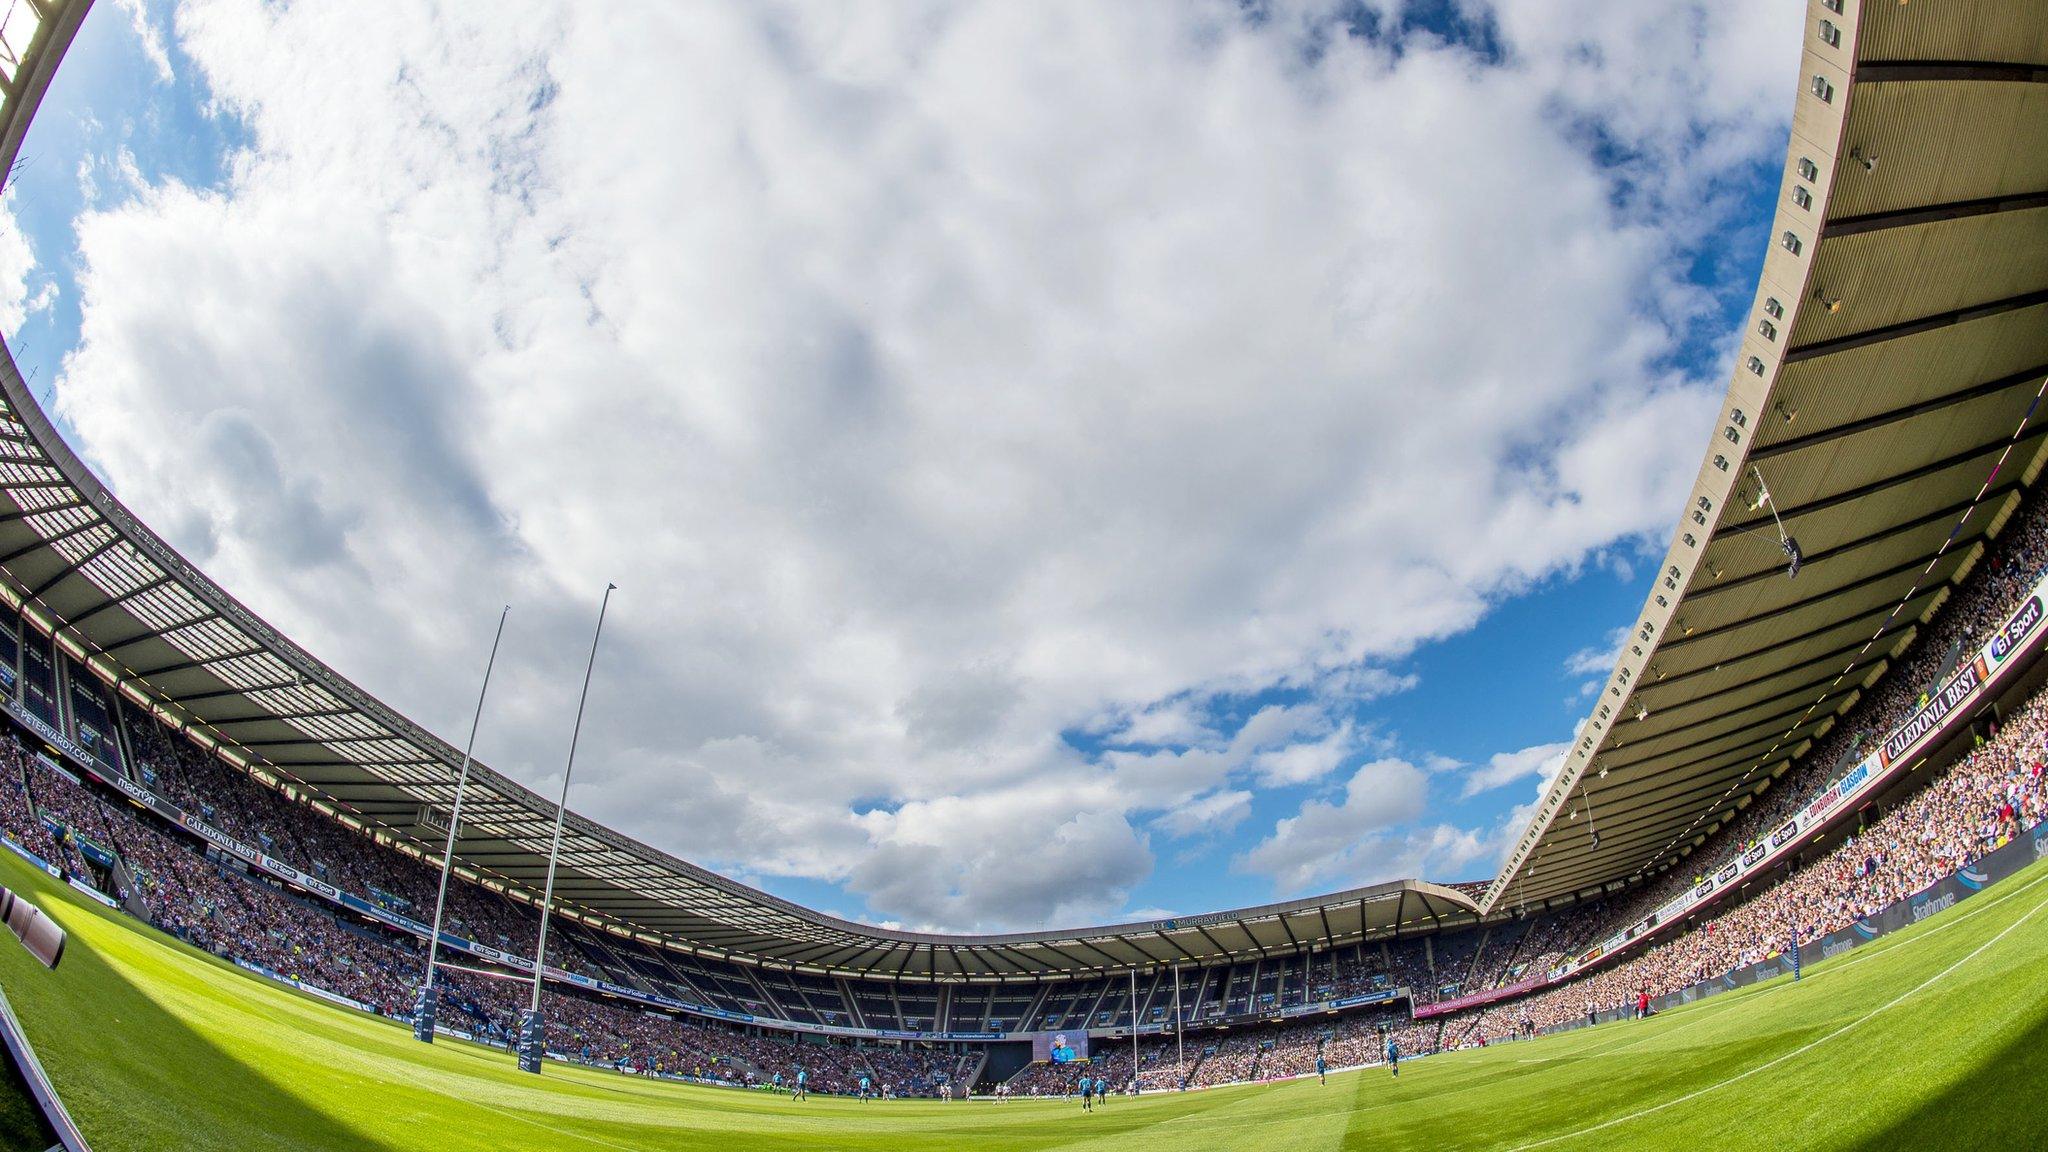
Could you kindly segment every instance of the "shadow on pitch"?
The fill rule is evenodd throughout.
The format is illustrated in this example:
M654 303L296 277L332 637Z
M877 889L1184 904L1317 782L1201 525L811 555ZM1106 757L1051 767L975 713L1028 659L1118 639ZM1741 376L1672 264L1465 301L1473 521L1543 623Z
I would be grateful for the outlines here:
M2048 1148L2048 1116L2039 1105L2039 1091L2048 1081L2048 1019L2037 1018L2029 1029L2004 1048L1969 1069L1961 1079L1921 1101L1916 1108L1860 1145L1864 1149L2016 1148Z
M59 969L46 972L11 940L0 940L0 981L61 1097L96 1152L119 1152L124 1149L351 1149L384 1147L313 1109L159 1006L116 971L76 928L94 913L24 867L5 869L4 881L18 890L33 889L33 897L72 933Z

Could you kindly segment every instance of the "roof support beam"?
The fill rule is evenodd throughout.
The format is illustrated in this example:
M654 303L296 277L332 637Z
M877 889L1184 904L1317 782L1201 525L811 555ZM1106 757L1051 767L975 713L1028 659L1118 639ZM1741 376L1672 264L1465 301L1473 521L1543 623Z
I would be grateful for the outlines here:
M241 748L259 748L304 745L322 745L327 746L401 740L397 736L390 734L340 737L325 737L305 736L294 738L242 741L236 742Z
M173 633L192 626L220 619L221 615L218 611L210 610L202 614L163 628L154 628L131 637L100 646L100 653L111 656L114 652L153 640L161 640ZM251 651L252 656L266 650L259 648ZM239 693L242 689L230 690ZM140 676L145 674L135 673Z
M2004 392L2020 386L2038 383L2048 372L2048 365L2039 365L2018 373L1989 381L1914 404L1896 408L1806 435L1755 448L1748 457L1751 463L1761 462L1898 422L1902 422L1974 400Z
M52 504L35 507L23 507L16 510L0 513L0 524L5 524L31 517L90 507L89 503L81 499L71 499Z
M1684 733L1711 725L1722 723L1760 709L1779 707L1787 700L1812 701L1814 691L1832 683L1838 677L1824 674L1817 679L1806 681L1765 698L1747 704L1735 711L1718 711L1704 718L1646 735L1631 737L1630 743L1653 741L1663 742ZM1649 722L1630 718L1628 724L1643 725ZM1695 702L1686 700L1685 704L1673 707L1689 707ZM1825 700L1828 692L1823 691L1820 699ZM1669 749L1657 755L1670 755Z
M1787 509L1779 508L1779 518L1789 522L1809 513L1835 507L1901 486L2005 449L2009 445L2017 445L2039 440L2048 430L2044 426L2017 438L2008 433L1963 451L1906 471ZM1712 538L1718 540L1723 534L1755 530L1775 522L1767 515L1735 523L1724 522L1717 526Z
M236 650L209 657L197 658L145 670L135 670L133 674L138 679L148 679L207 667L214 664L255 657L265 654L269 649L259 646ZM124 643L123 647L144 639L159 638L151 636Z
M99 614L125 603L133 598L156 590L171 582L171 577L167 575L160 576L121 593L109 596L73 616L65 622L64 626L83 637L82 625Z
M1904 563L1799 600L1731 622L1669 638L1659 647L1658 654L1708 640L1786 616L1823 603L1921 571L1949 556L1961 557L1966 550L1948 549L1940 552L1915 556Z
M42 596L64 580L70 577L87 564L101 556L115 546L121 539L118 533L114 533L74 561L68 563L27 593L30 599L40 600Z
M0 555L0 567L5 567L33 553L45 550L56 544L105 525L106 521L97 517L48 537L38 537L27 544ZM114 537L118 539L118 531Z
M1900 227L1962 219L2011 211L2021 211L2048 207L2048 191L2029 194L1985 198L1838 218L1823 223L1820 234L1823 239L1850 236Z
M1747 749L1739 755L1717 757L1720 762L1708 772L1693 774L1688 779L1672 780L1646 774L1629 779L1611 781L1594 793L1600 807L1610 810L1610 815L1602 820L1603 840L1620 838L1637 829L1687 817L1702 797L1727 795L1731 790L1745 789L1764 778L1768 768L1790 759L1799 740L1785 742L1755 758ZM1615 814L1612 806L1618 804L1627 806L1621 814Z
M268 762L278 768L294 770L310 768L337 768L366 769L382 767L447 767L438 761L424 758L355 761L341 760L285 761ZM465 818L464 825L476 824L475 818ZM314 744L319 742L308 739L297 743ZM441 786L452 787L452 779Z
M1865 659L1854 660L1845 668L1825 657L1797 665L1789 669L1701 696L1684 698L1679 702L1662 706L1661 711L1668 712L1684 710L1713 701L1725 696L1749 690L1758 682L1796 671L1808 671L1817 667L1823 670L1820 675L1801 681L1799 685L1771 699L1775 700L1802 691L1810 692L1845 676L1853 676L1860 671L1866 671L1890 659L1888 655L1881 654ZM1625 723L1643 723L1632 716L1624 716L1613 727L1619 729ZM1860 655L1864 646L1859 643L1845 650L1843 654ZM1654 716L1661 709L1651 709Z
M1182 959L1186 961L1192 961L1196 959L1195 955L1163 932L1155 930L1153 934L1163 941L1170 947L1180 953Z
M1745 723L1739 727L1687 746L1683 749L1650 754L1646 757L1619 763L1612 751L1602 761L1602 766L1611 773L1623 773L1682 751L1689 751L1701 744L1731 739L1755 737L1732 747L1713 750L1694 760L1679 764L1668 764L1659 769L1661 774L1714 761L1730 755L1739 749L1750 749L1771 743L1782 744L1794 733L1811 721L1801 721L1788 728L1780 727L1783 723L1811 711L1818 703L1808 706L1796 706L1773 715Z
M1067 942L1070 946L1090 952L1106 961L1108 967L1128 967L1125 962L1078 938Z
M1909 82L1951 82L1960 81L2038 83L2048 83L2048 67L2017 63L1962 61L1865 61L1856 66L1854 77L1857 84Z
M217 729L239 725L296 721L358 715L359 710L351 705L314 711L231 718L206 721L210 726ZM328 742L315 736L306 739L318 742Z
M231 687L181 695L163 694L167 700L181 705L196 702L304 686L305 680L296 677L292 679L261 684L243 688ZM124 642L123 646L155 637L155 632L136 640Z
M1782 363L1790 364L1833 353L1880 343L1896 338L1932 331L2034 306L2048 301L2048 290L2042 290L1935 314L1787 349Z
M1802 571L1809 571L1820 564L1876 543L1935 524L1956 521L1981 503L1996 501L2024 487L2022 479L2014 477L1974 497L1921 516L1804 556ZM1692 601L1783 576L1781 561L1772 567L1730 580L1718 581L1709 587L1693 590L1686 599Z
M1723 662L1720 666L1708 665L1656 680L1644 679L1636 684L1637 695L1653 689L1676 686L1683 682L1725 669L1728 664L1755 659L1772 654L1784 645L1779 645L1769 649L1763 649ZM1752 678L1758 680L1841 660L1846 657L1852 658L1863 651L1868 644L1868 640L1858 639L1851 643L1819 656ZM1910 634L1918 624L1916 620L1914 625L1902 630L1898 635Z

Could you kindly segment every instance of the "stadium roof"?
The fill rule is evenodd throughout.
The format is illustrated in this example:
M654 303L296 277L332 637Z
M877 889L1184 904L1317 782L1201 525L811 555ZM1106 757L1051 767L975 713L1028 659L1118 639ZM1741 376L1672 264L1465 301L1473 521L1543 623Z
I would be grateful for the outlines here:
M1912 4L1808 2L1800 86L1769 253L1744 330L1727 398L1651 596L1567 762L1483 903L1488 910L1594 895L1675 864L1783 773L1878 679L1973 565L2041 471L2048 413L2035 409L2048 373L2048 23L2038 5L1996 0ZM1804 553L1793 579L1778 522Z
M1812 0L1783 199L1727 402L1657 587L1594 715L1507 867L1483 896L1409 880L1268 907L1057 933L949 937L885 930L832 918L696 867L572 814L564 839L557 907L586 923L735 959L904 978L1033 977L1298 950L1472 923L1481 910L1597 892L1678 860L1810 744L1906 644L2039 472L2045 427L2027 419L2048 368L2048 34L2022 3L1843 6ZM438 857L460 754L292 644L204 576L122 507L60 440L4 348L0 355L0 593L131 701L154 708L232 761L407 850ZM478 766L456 855L466 870L531 902L541 879L554 805L513 781ZM35 38L0 55L0 170L4 170L90 1L29 0ZM1754 505L1759 473L1806 561L1790 581L1771 509ZM1602 834L1597 848L1585 829L1586 783ZM1823 19L1839 32L1839 45L1822 42Z
M132 702L154 709L232 762L403 849L440 859L460 752L365 693L277 632L192 566L123 507L65 445L27 388L9 351L0 351L0 594ZM556 888L558 911L593 925L736 959L905 978L1032 977L1302 950L1474 921L1478 907L1468 892L1405 880L1286 904L1058 933L950 936L891 931L829 917L699 868L572 814L566 827ZM555 805L486 767L474 766L456 855L463 870L530 902L538 902ZM89 0L30 0L35 34L13 48L21 63L0 88L0 171L12 161L43 91L89 6Z

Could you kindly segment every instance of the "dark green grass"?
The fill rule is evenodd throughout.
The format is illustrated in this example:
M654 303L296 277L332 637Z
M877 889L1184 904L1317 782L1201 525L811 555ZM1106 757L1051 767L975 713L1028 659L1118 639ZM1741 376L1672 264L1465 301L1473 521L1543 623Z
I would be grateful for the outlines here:
M4 1051L0 1051L0 1152L43 1152L56 1142L54 1134L44 1122L21 1072Z
M1114 1100L1091 1116L1066 1103L793 1102L765 1094L680 1086L551 1064L540 1078L516 1073L504 1052L452 1041L420 1046L402 1026L341 1010L241 972L79 899L0 850L0 882L33 895L73 934L61 971L46 974L10 941L0 942L0 979L75 1116L101 1152L150 1149L420 1148L501 1152L516 1149L1171 1149L1195 1152L1234 1149L1658 1148L2048 1148L2048 1055L2048 865L2039 865L1930 921L1810 970L1799 985L1783 980L1719 996L1650 1020L1407 1063L1397 1081L1379 1069L1333 1076L1326 1087L1310 1081Z

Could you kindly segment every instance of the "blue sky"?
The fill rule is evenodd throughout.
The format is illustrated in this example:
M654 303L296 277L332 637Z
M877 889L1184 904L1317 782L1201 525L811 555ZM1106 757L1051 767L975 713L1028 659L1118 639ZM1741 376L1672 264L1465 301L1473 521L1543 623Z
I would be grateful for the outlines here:
M871 7L671 13L602 26L552 5L486 22L455 11L371 33L330 12L225 1L98 7L45 101L7 204L33 252L10 342L77 447L160 533L314 652L444 735L458 733L495 605L514 603L508 674L485 731L483 758L544 792L555 784L575 647L605 580L622 585L572 804L667 849L833 913L943 929L1032 927L1261 902L1400 876L1487 878L1591 698L1696 463L1763 249L1793 89L1797 32L1726 6L1399 4Z

